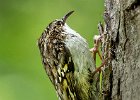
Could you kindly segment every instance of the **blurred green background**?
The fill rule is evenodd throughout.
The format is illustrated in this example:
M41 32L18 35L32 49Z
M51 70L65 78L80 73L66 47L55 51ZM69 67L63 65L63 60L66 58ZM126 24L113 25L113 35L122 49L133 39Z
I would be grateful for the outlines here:
M0 0L0 100L57 100L56 94L53 86L49 80L44 70L42 65L39 51L37 45L37 40L45 28L52 20L60 18L68 12L74 9L75 13L68 19L67 23L70 25L69 26L81 34L85 38L88 40L90 47L92 47L92 39L94 33L98 33L97 26L98 22L103 20L103 13L104 7L103 0Z

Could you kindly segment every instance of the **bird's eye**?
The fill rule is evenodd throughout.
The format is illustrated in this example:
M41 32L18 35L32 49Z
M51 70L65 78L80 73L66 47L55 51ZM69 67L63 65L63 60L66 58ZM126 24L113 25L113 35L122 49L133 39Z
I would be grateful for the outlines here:
M63 24L61 23L63 22L59 21L58 20L57 25L61 25L60 26Z

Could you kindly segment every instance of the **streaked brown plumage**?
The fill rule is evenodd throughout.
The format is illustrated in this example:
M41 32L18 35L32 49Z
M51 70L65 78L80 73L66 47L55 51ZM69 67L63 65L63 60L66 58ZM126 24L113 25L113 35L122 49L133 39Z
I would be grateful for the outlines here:
M96 98L93 92L97 90L96 89L93 84L94 84L93 78L91 77L90 77L94 70L95 72L95 65L88 47L86 40L73 30L65 23L67 18L74 12L72 11L67 14L61 19L56 20L50 23L46 29L44 31L38 41L38 44L42 58L42 62L47 73L57 92L58 96L60 100L92 100Z

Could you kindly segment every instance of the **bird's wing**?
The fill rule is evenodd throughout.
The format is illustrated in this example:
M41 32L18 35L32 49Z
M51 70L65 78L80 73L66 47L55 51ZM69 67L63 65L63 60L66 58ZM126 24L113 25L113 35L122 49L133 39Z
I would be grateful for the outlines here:
M42 35L38 41L38 44L42 58L42 62L44 66L45 70L49 77L51 81L54 85L57 92L59 96L58 97L62 100L77 100L77 99L73 83L74 83L74 65L72 58L72 57L69 50L63 41L60 40L55 37L44 36L46 37L44 39L43 36L45 35Z

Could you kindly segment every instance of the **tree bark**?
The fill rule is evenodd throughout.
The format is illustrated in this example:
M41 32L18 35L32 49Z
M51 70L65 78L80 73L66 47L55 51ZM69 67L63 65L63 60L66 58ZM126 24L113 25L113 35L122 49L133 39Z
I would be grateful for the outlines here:
M103 88L102 88L104 92L103 98L109 100L140 100L140 1L138 0L105 0L105 12L104 16L105 24L105 30L106 34L111 38L104 38L105 42L102 46L102 51L107 52L106 48L110 47L111 51L111 58L106 66L106 67L103 73ZM109 46L105 45L108 43L105 41L109 41ZM105 58L105 54L103 53L103 54Z

